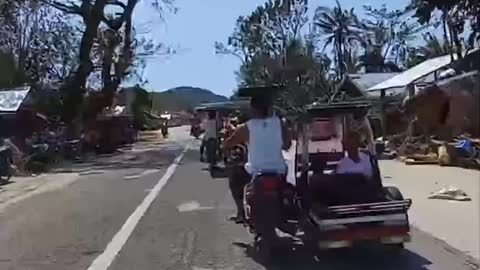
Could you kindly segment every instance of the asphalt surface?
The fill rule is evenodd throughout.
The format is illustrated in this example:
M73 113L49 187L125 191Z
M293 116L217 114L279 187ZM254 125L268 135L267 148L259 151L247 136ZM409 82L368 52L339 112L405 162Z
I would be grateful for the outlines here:
M8 207L0 216L0 270L28 270L32 269L65 270L88 269L96 258L105 255L105 250L120 231L124 232L124 224L160 182L166 181L164 175L174 172L140 218L138 223L133 223L133 232L127 235L126 242L118 246L119 252L113 255L109 270L171 270L180 270L303 269L381 269L416 270L425 269L448 270L478 269L464 255L426 233L414 230L413 239L399 255L378 247L369 247L317 254L307 249L300 243L288 238L284 238L284 250L274 264L265 264L250 247L251 237L243 227L227 221L226 217L233 213L234 207L225 178L212 178L206 170L206 166L198 161L198 142L189 138L186 128L176 128L165 143L139 146L130 155L139 155L130 162L119 162L92 164L103 173L81 175L76 182L61 189L36 195ZM175 168L166 169L189 144L189 149Z

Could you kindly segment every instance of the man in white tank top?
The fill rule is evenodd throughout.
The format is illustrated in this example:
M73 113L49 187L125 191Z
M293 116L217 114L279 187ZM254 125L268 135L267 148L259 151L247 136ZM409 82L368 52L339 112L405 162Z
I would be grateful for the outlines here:
M217 113L214 111L209 111L208 113L208 117L203 126L204 131L204 135L201 146L200 147L200 157L202 162L204 158L204 151L206 147L207 141L211 139L217 139L219 134L218 133L219 126L217 117Z
M227 149L231 148L238 144L245 143L248 145L248 161L246 165L246 169L249 174L254 175L261 172L273 172L283 174L287 174L287 167L281 150L288 150L291 146L291 135L288 129L280 118L273 114L270 98L263 96L252 98L250 103L252 111L251 119L244 124L240 125L229 138L224 141L223 147Z

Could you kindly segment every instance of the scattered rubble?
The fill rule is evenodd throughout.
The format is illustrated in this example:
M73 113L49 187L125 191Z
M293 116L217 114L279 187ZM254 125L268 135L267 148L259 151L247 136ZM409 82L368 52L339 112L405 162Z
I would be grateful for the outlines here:
M431 199L442 199L446 200L465 201L471 201L471 198L462 190L458 188L451 186L446 186L438 191L431 194L428 198Z
M409 137L405 134L398 134L400 135L391 136L384 141L385 147L385 152L383 156L395 157L409 165L436 164L443 166L457 166L467 168L471 168L480 169L480 139L472 138L466 134L455 138L450 141L445 141L439 140L433 137L422 136L414 137ZM378 139L376 143L381 143Z

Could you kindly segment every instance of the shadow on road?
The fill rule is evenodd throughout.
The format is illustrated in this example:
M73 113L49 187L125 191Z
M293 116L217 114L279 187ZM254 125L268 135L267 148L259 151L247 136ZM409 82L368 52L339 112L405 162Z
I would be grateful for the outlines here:
M209 171L210 176L214 179L224 179L228 177L228 170L224 167L217 166L211 170L207 167L206 167L201 170L208 171Z
M123 169L159 169L169 165L177 156L181 147L180 145L158 143L154 144L151 143L147 144L137 144L131 147L127 147L120 149L114 153L110 154L104 154L96 156L85 161L68 164L52 171L54 173L87 173L91 171L107 171Z
M427 270L431 262L425 258L407 249L398 251L394 251L381 246L369 246L340 250L336 250L316 252L301 243L290 238L282 238L281 248L275 256L274 260L268 263L262 258L258 254L254 247L250 244L235 242L234 245L239 247L244 248L246 255L269 270L281 270L300 269L311 270L316 269L355 270L359 269L378 270Z
M9 180L7 181L1 181L0 184L0 190L1 188L1 187L6 185L15 183L15 181Z

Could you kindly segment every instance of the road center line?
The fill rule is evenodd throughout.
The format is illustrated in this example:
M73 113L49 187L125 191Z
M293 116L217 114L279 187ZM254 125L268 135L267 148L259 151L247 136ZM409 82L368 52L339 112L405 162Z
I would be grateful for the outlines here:
M175 159L171 165L167 169L165 173L136 209L128 218L121 228L106 247L103 253L101 254L95 259L87 270L107 270L117 255L121 250L134 230L138 223L159 193L174 173L179 163L182 159L189 148L190 144L185 147L185 148Z

